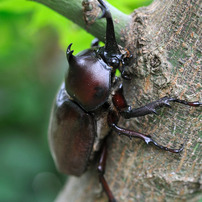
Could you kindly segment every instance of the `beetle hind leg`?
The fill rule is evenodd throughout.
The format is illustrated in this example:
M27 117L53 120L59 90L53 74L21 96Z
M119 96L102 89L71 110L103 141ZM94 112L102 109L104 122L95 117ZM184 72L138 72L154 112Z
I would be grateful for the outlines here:
M109 201L110 202L116 202L116 200L113 195L106 180L104 176L105 172L106 162L107 154L107 150L106 139L103 144L102 150L100 158L97 169L98 169L99 174L99 178L100 182L101 183L104 190L108 197Z

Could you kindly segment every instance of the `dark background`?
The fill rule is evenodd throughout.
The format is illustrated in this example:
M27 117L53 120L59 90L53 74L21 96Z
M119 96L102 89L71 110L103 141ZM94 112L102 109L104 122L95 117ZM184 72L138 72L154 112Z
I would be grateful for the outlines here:
M47 132L51 106L59 86L64 76L67 66L65 52L67 45L73 42L76 53L89 47L93 37L60 15L40 4L31 1L13 0L0 0L0 105L0 202L46 202L53 201L65 180L65 176L57 173L51 157L49 151L47 140ZM124 12L130 14L137 6L148 5L152 0L117 0L116 2L108 1Z

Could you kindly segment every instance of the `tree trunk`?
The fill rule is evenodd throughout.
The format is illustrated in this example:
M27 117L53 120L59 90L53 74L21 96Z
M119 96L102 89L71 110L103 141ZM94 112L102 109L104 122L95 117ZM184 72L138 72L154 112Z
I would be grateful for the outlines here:
M147 201L197 201L201 195L201 148L200 131L201 127L200 122L200 108L193 108L179 104L172 104L172 109L166 108L159 111L159 115L148 115L144 117L136 118L128 120L121 119L118 125L140 132L151 135L152 137L163 145L175 148L179 148L181 144L185 142L185 146L184 151L180 154L169 153L147 145L140 140L136 139L130 140L126 137L113 133L108 142L109 144L108 158L105 176L118 202ZM125 28L125 38L123 43L132 53L135 58L133 64L128 70L132 76L132 81L124 81L124 85L125 95L129 104L133 107L138 107L160 98L166 95L192 101L201 99L201 31L201 24L200 19L201 9L199 0L156 0L148 7L138 9L131 15L132 19L127 30ZM91 165L88 171L81 178L70 177L64 189L58 197L56 202L71 202L80 201L90 202L92 201L101 202L107 201L105 193L101 192L101 187L98 180L98 175L96 171L96 165Z

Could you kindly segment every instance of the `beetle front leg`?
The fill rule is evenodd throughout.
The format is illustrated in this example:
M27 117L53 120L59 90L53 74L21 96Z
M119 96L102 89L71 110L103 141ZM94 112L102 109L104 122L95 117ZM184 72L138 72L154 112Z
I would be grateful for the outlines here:
M171 107L170 104L170 102L175 102L186 105L194 107L198 107L202 105L202 103L198 102L199 101L191 102L187 102L187 101L169 97L166 96L156 101L150 103L142 107L133 109L132 110L130 106L128 106L123 94L123 88L121 84L120 86L113 96L113 102L115 106L123 117L127 119L135 117L143 116L149 114L153 114L151 113L157 114L156 110L165 106L167 107Z
M119 134L121 134L127 136L131 139L132 138L137 138L141 139L147 144L152 144L157 147L161 149L162 150L168 151L174 153L180 153L183 149L184 145L182 143L182 146L178 149L174 149L166 147L161 145L155 141L154 141L150 135L147 135L130 130L123 128L122 128L117 125L119 118L119 116L116 111L110 111L108 115L108 123L111 128Z
M99 177L100 183L101 183L104 190L108 197L109 201L110 202L116 202L116 201L112 193L104 176L105 172L106 163L107 153L107 147L106 140L103 144L102 150L98 166L97 168L99 173Z

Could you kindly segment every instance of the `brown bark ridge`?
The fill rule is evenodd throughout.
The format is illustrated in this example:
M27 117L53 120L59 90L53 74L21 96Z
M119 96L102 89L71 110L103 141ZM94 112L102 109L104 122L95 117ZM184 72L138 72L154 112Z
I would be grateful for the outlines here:
M148 115L144 117L136 118L128 120L120 119L119 125L133 130L152 135L153 138L165 146L179 148L180 144L186 141L184 151L180 154L169 153L147 145L140 140L134 139L131 140L126 137L113 133L109 140L109 147L107 164L105 176L113 193L119 202L147 201L198 201L201 196L201 185L202 181L201 174L202 163L201 156L201 108L193 108L175 103L171 109L165 108L159 111L159 115ZM201 14L201 9L200 0L156 0L148 7L137 9L132 15L132 20L129 27L125 32L125 41L126 47L130 49L135 59L133 64L128 70L132 77L132 81L124 81L125 96L132 107L138 107L160 98L166 95L192 101L201 100L201 24L200 20ZM79 178L71 177L56 200L58 202L105 202L107 199L99 184L95 165L92 165L90 169Z

